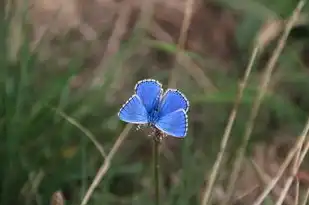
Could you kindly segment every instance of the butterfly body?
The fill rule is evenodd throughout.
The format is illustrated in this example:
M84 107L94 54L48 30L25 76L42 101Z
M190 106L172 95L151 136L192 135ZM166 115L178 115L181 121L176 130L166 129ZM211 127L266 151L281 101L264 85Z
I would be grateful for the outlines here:
M148 113L148 118L149 124L154 125L156 121L157 122L159 118L159 111L158 110L154 110Z
M169 89L163 94L162 84L157 81L152 79L147 79L138 82L135 87L135 94L123 105L118 114L121 120L129 123L138 124L148 124L155 127L161 131L169 135L176 137L183 137L187 134L188 123L187 112L189 108L189 103L185 96L179 91L175 89Z

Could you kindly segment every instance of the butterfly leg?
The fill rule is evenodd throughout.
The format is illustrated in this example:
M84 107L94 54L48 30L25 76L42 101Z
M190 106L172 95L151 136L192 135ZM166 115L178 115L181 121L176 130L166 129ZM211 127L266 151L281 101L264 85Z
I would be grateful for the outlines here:
M151 126L151 133L148 135L158 142L161 143L161 142L167 135L154 126Z

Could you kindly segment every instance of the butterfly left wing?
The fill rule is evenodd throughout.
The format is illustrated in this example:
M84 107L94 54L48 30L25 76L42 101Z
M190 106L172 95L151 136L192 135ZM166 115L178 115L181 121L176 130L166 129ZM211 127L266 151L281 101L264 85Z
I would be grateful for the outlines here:
M185 110L183 109L179 109L175 111L167 114L164 116L160 117L158 121L155 124L154 122L155 127L162 131L163 132L174 137L182 138L186 136L188 128L188 118Z
M122 107L119 112L118 115L120 119L126 122L136 124L144 124L148 123L148 113L139 96L135 95L133 95Z
M146 109L149 113L152 112L159 102L162 92L162 87L161 83L153 79L146 79L138 82L135 87L135 91L136 95L138 95Z
M188 111L189 107L189 102L185 96L185 95L176 89L168 89L163 96L160 103L159 108L160 116L164 116L179 109L183 109L186 113Z

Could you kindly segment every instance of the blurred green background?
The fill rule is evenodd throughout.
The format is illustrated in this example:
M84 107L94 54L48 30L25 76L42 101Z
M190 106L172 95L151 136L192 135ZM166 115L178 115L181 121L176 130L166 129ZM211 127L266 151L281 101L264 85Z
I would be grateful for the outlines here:
M24 5L20 7L20 1L7 1L1 10L0 46L1 78L0 125L0 205L38 205L49 204L53 193L61 189L67 204L79 204L81 200L103 162L104 158L91 139L96 138L107 154L126 125L118 119L117 113L122 104L132 95L135 83L140 79L151 78L159 80L166 89L171 78L176 80L176 87L182 91L190 101L189 120L189 134L184 140L169 138L164 141L161 151L161 188L164 205L190 205L198 204L207 174L210 170L214 162L227 121L236 96L238 83L243 74L252 50L254 38L267 19L289 17L297 4L296 0L220 0L209 2L199 2L196 13L193 14L185 47L184 60L180 58L180 63L175 63L175 58L182 19L174 8L168 7L171 16L175 15L175 21L160 15L160 5L156 6L154 20L174 41L169 42L154 31L157 27L151 24L144 28L142 13L133 12L126 26L126 33L115 43L111 37L118 21L111 20L111 24L100 31L94 29L97 35L96 40L86 40L78 28L70 28L68 32L60 32L61 35L46 35L34 46L33 37L36 32L26 14L31 8ZM298 136L304 126L309 110L309 83L308 79L309 35L308 26L305 20L301 25L293 29L282 54L278 62L249 143L248 156L257 143L272 142L283 133L291 138ZM116 153L109 169L92 196L89 204L136 205L153 204L151 141L148 136L147 129L137 130L133 128ZM262 71L273 49L277 39L273 39L258 58L243 97L226 155L227 167L242 137L253 101L257 93ZM306 21L309 9L306 4L303 14ZM228 169L219 174L224 178L229 173ZM111 56L108 51L114 49Z

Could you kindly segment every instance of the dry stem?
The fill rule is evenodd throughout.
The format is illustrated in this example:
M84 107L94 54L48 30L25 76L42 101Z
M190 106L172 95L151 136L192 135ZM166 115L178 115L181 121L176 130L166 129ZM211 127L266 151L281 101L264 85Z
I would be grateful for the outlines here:
M106 157L104 162L100 168L91 184L82 200L81 205L86 205L88 202L95 189L101 181L103 176L105 175L109 168L111 163L111 161L121 145L125 139L128 135L129 132L133 126L132 124L128 124L124 129L117 139L108 155Z
M234 164L232 173L229 182L226 199L223 203L223 205L227 204L233 195L235 184L239 174L243 160L246 148L251 135L260 106L266 92L273 70L278 59L285 45L286 41L293 26L296 21L297 21L299 13L305 2L301 1L298 5L293 14L288 21L285 29L281 38L280 38L276 48L275 49L272 56L269 61L265 70L264 76L263 76L259 92L254 102L253 107L251 111L249 120L247 124L245 132L242 143L238 152L237 157Z

